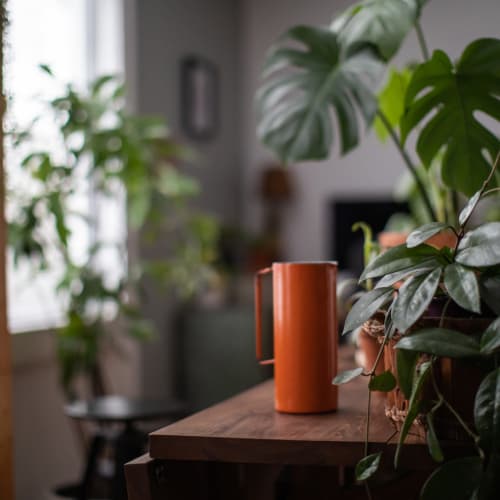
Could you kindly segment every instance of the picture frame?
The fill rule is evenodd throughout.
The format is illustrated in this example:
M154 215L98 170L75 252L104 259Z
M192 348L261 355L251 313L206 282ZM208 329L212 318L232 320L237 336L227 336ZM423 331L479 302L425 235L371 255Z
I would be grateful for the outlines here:
M218 71L216 65L207 59L196 55L188 55L181 60L181 125L184 131L189 138L200 141L212 140L216 135L219 124L219 92Z

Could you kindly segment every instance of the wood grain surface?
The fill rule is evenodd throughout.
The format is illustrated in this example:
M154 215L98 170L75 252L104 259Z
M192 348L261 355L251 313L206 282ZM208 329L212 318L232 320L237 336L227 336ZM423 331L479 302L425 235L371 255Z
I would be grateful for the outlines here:
M6 305L6 226L4 214L5 192L5 181L3 163L4 152L3 143L3 127L0 127L0 500L10 500L14 498L13 474L12 418L11 373L10 336L7 328ZM3 80L3 38L5 22L5 2L0 3L0 85ZM5 99L2 88L0 87L0 123L2 123L5 110Z
M342 386L340 391L339 408L335 413L303 415L282 414L275 411L273 402L274 390L273 380L266 382L223 402L150 434L150 453L153 458L175 460L199 460L244 463L314 465L355 465L363 455L367 397L367 379L363 377ZM391 461L395 448L394 425L385 417L383 397L376 393L372 399L372 420L370 428L370 453L384 449L390 452L383 454ZM427 468L432 465L425 442L417 436L411 435L407 440L407 445L402 454L402 466L407 465L413 469ZM343 350L340 364L344 369L351 364L352 351ZM454 455L464 448L453 445L450 453Z

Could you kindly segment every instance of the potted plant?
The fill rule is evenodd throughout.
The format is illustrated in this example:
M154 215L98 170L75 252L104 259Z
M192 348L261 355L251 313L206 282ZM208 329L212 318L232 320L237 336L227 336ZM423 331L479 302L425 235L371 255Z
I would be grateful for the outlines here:
M200 191L195 179L182 172L182 164L191 154L172 138L163 120L155 117L134 115L125 109L124 87L119 78L105 75L92 82L88 90L80 92L70 85L65 86L59 95L47 103L41 117L36 118L29 130L16 129L9 134L21 168L16 182L11 178L8 192L9 220L9 245L15 263L27 262L34 273L57 272L57 292L64 303L65 318L62 327L55 329L62 384L69 398L75 396L74 383L79 374L90 376L94 395L104 392L98 357L109 336L110 324L119 319L119 329L137 339L148 339L153 332L152 323L141 313L142 279L150 275L186 294L192 293L210 276L217 232L214 219L191 208L190 201ZM117 197L124 200L129 228L140 233L142 242L153 242L161 238L170 242L164 257L158 260L128 260L127 241L110 239L98 229L98 217L108 217L108 213L98 215L98 204ZM83 251L72 239L77 232L91 235L90 242ZM114 274L109 274L103 255L122 264ZM42 140L49 135L59 147L50 147ZM88 211L77 198L91 200ZM41 66L47 77L54 78L49 67Z
M435 428L436 419L451 416L471 439L477 454L441 465L425 485L421 495L427 499L442 498L444 490L449 498L495 498L495 472L499 471L497 423L500 413L496 400L498 372L495 368L499 342L500 254L500 224L493 222L471 229L469 220L479 200L498 194L498 157L500 142L494 128L500 117L500 39L478 39L467 45L455 63L440 49L430 55L419 19L426 2L417 0L362 0L334 19L329 28L298 26L289 30L269 51L264 71L264 81L257 95L260 115L257 135L286 163L327 158L336 139L342 155L359 145L361 120L392 140L414 182L418 197L412 201L424 224L409 235L405 243L386 251L367 265L361 281L376 280L374 287L363 294L346 318L346 331L360 326L375 315L382 313L381 345L371 370L359 368L339 375L334 383L343 383L363 374L370 377L369 389L393 394L399 388L408 406L400 415L400 444L395 463L413 421L423 417L431 455L439 461L443 458ZM469 363L477 359L487 372L473 389L474 421L461 415L448 400L439 378L439 365L466 358L465 377L474 372ZM424 60L396 71L388 65L411 29L416 29ZM375 473L380 463L380 453L362 458L356 470L358 479L365 481ZM476 326L457 332L454 309L460 307ZM448 246L426 244L430 238L440 238L444 230L457 242ZM435 298L441 305L430 324L422 318ZM406 146L408 135L416 134L416 151L420 166ZM376 90L385 72L387 78L381 92ZM379 367L384 351L388 352L383 371ZM470 198L463 210L459 209L463 196ZM463 371L451 376L462 381ZM491 120L477 119L482 112ZM487 318L478 318L480 310Z

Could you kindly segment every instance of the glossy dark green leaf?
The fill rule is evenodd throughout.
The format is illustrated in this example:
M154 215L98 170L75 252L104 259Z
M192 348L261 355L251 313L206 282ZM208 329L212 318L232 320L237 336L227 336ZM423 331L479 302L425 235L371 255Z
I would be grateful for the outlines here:
M467 232L459 244L456 261L462 264L473 267L485 267L500 264L500 222L491 222L482 225L471 231Z
M396 387L397 383L395 378L393 374L389 371L384 372L375 376L370 380L369 385L369 389L373 391L388 392L392 390Z
M500 348L500 318L498 318L492 322L483 334L480 341L480 349L482 354L492 354Z
M357 481L364 481L370 478L375 474L379 467L382 453L378 452L379 453L372 454L365 457L359 461L355 468L355 473Z
M426 435L426 439L430 455L434 460L438 462L442 462L444 458L442 450L438 439L437 438L434 425L432 413L428 413L426 416L427 430Z
M437 268L427 274L412 277L404 283L404 285L399 289L397 298L394 304L392 315L393 320L396 327L400 332L405 332L420 318L427 308L436 292L442 272L442 268Z
M465 267L458 263L452 263L445 268L444 277L444 284L447 291L450 296L457 304L463 308L473 312L480 313L480 299L479 286L475 272Z
M359 300L355 302L348 314L345 321L343 333L344 334L357 328L373 316L377 311L379 309L392 299L394 291L392 287L386 288L377 288L363 294Z
M424 485L421 492L420 500L442 500L446 498L456 500L470 500L474 492L480 484L482 472L482 464L481 459L477 456L471 456L453 460L442 465L440 468L433 472Z
M481 477L481 483L478 490L476 499L471 500L487 500L494 499L496 500L500 491L500 453L495 451L494 451L489 454L487 465Z
M332 22L332 30L338 31L341 44L347 47L361 43L370 43L376 46L385 60L391 59L397 51L408 33L412 28L418 14L418 0L362 0L349 8Z
M420 411L421 394L426 380L430 373L431 366L431 362L428 361L423 363L418 367L414 381L411 395L408 406L407 414L400 431L398 443L394 459L394 467L398 468L399 460L403 445L413 423L417 417Z
M389 249L380 255L367 266L360 277L360 282L370 278L375 278L407 269L417 265L424 265L429 263L433 263L438 259L442 258L438 250L433 247L424 244L414 248L407 248L404 244Z
M477 205L481 197L481 190L479 190L469 199L467 203L461 211L459 215L459 222L460 226L463 226L469 218L472 213Z
M442 265L441 261L437 259L429 259L424 261L424 262L396 272L388 274L384 276L377 282L376 287L385 287L392 286L396 283L410 276L418 276L424 274L426 274L431 271Z
M417 361L420 353L412 351L397 349L396 352L396 360L398 384L405 397L410 400L413 382Z
M495 314L500 315L500 273L497 269L484 272L480 277L479 284L481 298Z
M477 391L474 406L474 419L476 428L480 436L481 446L486 449L493 449L500 452L500 368L498 368L485 377Z
M476 356L480 355L479 344L473 337L454 330L439 328L424 328L404 337L396 344L396 348L431 354L438 356L445 357L458 358Z
M336 385L340 385L348 382L356 378L362 374L363 372L363 368L357 368L345 371L344 371L339 374L333 379L332 384Z
M417 140L417 151L424 165L429 167L432 161L444 150L441 169L442 180L447 186L470 196L480 189L491 168L490 163L483 154L484 150L488 151L490 158L495 158L500 146L500 142L492 126L487 126L478 120L477 112L485 113L496 124L500 119L500 108L497 97L500 93L500 39L480 39L471 43L465 50L455 67L444 52L438 50L434 52L430 60L421 64L415 71L406 93L406 112L401 122L401 130L403 143L412 130L423 125Z
M448 224L440 222L431 222L420 227L416 229L408 236L407 241L407 247L412 248L417 246L423 243L430 238L435 235L448 228Z
M341 51L336 34L329 30L303 26L297 26L288 31L277 45L271 48L264 71L265 80L257 95L259 118L257 133L261 141L277 154L284 163L328 158L337 131L342 154L346 153L358 144L360 132L359 117L363 118L367 126L372 123L377 107L373 89L383 72L383 66L371 46L354 51ZM286 47L287 42L299 44L300 48Z

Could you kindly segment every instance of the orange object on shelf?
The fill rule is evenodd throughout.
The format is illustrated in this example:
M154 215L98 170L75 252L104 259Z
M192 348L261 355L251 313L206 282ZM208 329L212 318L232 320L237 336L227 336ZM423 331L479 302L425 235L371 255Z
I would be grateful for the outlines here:
M337 264L333 262L292 262L288 263L277 263L256 273L255 282L256 338L256 349L257 359L263 364L275 364L275 407L277 411L289 413L317 413L336 410L338 401L338 389L331 383L337 372L338 335L337 328L336 288ZM261 278L272 271L273 277L274 356L273 360L262 360L262 331L261 308L262 287Z

